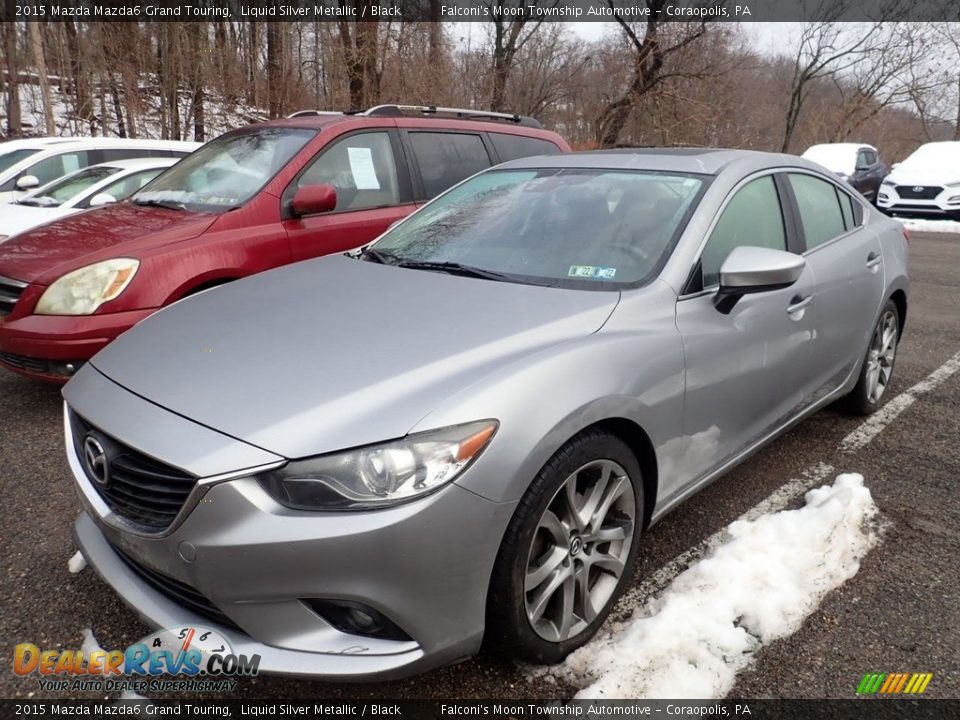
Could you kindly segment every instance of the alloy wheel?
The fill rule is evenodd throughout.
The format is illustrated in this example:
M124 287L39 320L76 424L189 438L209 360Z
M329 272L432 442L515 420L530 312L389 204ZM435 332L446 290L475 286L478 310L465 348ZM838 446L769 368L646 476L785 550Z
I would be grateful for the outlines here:
M888 309L881 317L876 326L872 338L867 358L866 377L866 392L869 402L875 404L879 402L891 378L896 353L898 337L898 325L895 313Z
M567 477L555 494L540 518L529 550L524 582L525 609L530 625L541 638L553 642L563 642L584 631L603 610L610 601L625 570L633 539L636 516L636 501L632 482L624 468L612 460L603 459L587 463Z

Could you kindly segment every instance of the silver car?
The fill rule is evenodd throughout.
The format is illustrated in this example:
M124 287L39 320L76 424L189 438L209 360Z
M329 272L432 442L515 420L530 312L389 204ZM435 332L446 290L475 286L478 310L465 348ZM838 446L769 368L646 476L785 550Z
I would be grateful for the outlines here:
M65 388L67 453L83 505L74 533L82 553L108 584L151 626L211 625L229 639L236 653L260 654L262 671L349 679L402 676L468 657L487 640L523 660L555 663L594 635L630 579L643 530L800 419L840 397L861 414L876 410L888 388L908 303L907 239L898 222L886 218L814 164L792 156L728 150L677 149L590 153L518 160L477 175L442 195L360 251L284 267L183 300L138 325L95 357Z

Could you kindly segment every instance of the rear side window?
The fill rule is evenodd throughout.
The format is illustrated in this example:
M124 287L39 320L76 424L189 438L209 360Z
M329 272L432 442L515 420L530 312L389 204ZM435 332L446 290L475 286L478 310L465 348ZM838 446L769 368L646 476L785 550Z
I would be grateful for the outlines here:
M840 203L845 227L848 231L856 226L857 222L852 199L849 195L839 190L836 190Z
M707 288L719 284L720 268L733 249L742 246L752 246L786 250L786 235L780 199L772 176L764 176L748 183L738 190L723 211L705 247L701 258L702 276L702 287Z
M329 184L335 188L337 195L336 211L348 211L395 205L400 204L400 192L396 166L392 146L387 132L369 132L352 135L335 141L323 150L310 164L296 182L296 187L314 184Z
M543 139L496 133L490 133L489 137L501 162L538 155L551 155L560 154L561 150L553 143Z
M410 132L409 139L419 167L423 186L424 199L432 198L464 179L491 166L491 161L480 136L475 134L453 133Z
M843 234L847 229L837 192L833 184L810 175L791 173L788 178L796 198L808 250L812 249Z

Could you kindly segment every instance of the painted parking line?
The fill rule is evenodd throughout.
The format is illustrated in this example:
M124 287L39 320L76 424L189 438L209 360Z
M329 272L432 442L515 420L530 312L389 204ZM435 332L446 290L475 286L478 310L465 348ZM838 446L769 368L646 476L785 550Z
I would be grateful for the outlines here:
M870 416L840 442L837 451L846 454L853 453L865 447L906 409L922 396L937 388L960 369L960 351L926 377L889 401L878 411ZM612 613L614 618L622 618L630 614L653 595L663 590L673 579L706 553L708 548L720 541L726 531L726 526L674 558L646 577L622 596ZM834 472L834 466L818 461L806 469L798 478L790 480L740 516L738 521L750 521L765 514L781 510L813 488L818 486Z
M848 435L841 441L839 449L844 453L850 453L858 451L867 445L878 434L921 396L935 389L960 369L960 351L924 379L891 400Z
M823 482L834 473L834 467L821 461L809 466L798 478L790 480L727 526L674 558L623 596L600 634L557 666L528 668L530 676L550 676L579 687L576 698L604 697L720 698L731 690L741 669L748 666L754 653L773 640L792 634L828 593L858 573L860 559L881 539L885 524L878 521L878 511L860 475L839 475L832 486ZM864 447L920 397L938 387L960 369L959 352L921 381L888 402L894 410L869 417L839 443L836 452L848 454ZM778 513L803 494L807 504L799 510Z

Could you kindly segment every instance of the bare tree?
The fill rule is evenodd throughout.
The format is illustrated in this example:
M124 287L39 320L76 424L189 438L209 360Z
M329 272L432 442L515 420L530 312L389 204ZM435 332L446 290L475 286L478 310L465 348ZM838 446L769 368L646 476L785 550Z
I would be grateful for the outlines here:
M7 80L7 102L6 106L7 122L7 137L20 137L22 133L22 127L21 110L19 94L19 82L20 66L17 42L17 33L16 24L11 22L0 23L0 33L2 33L3 47Z
M56 135L56 130L53 112L43 41L41 36L39 23L35 22L27 22L31 51L41 93L45 130L46 135Z
M633 55L631 77L624 92L604 105L595 122L595 138L600 147L611 147L617 144L629 117L638 101L656 88L668 77L704 76L710 72L705 68L694 70L688 67L679 66L667 72L664 67L668 58L703 37L707 29L707 21L695 23L674 23L667 29L668 24L661 22L660 17L669 0L644 0L649 12L648 19L643 23L631 23L607 0L617 22L627 38Z
M557 0L488 0L486 5L489 10L493 36L492 77L492 87L490 103L490 110L497 112L506 112L505 98L507 86L516 56L530 40L541 26L543 19L534 19L533 7L554 8L557 4Z

